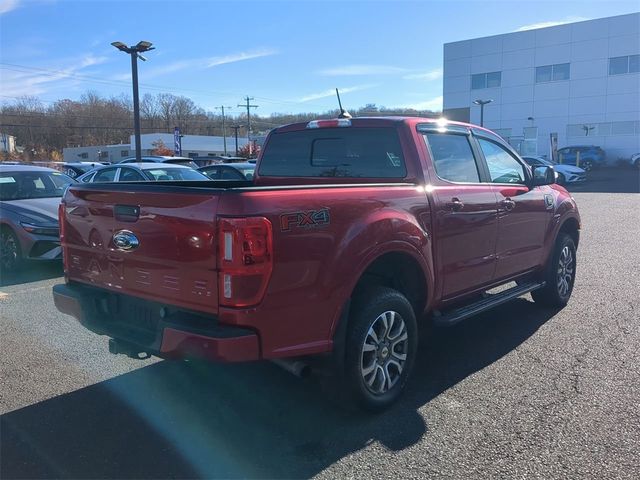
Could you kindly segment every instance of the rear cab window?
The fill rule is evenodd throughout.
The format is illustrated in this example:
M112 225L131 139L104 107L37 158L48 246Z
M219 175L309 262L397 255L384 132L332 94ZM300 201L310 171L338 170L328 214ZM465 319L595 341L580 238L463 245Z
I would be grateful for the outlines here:
M323 128L277 133L272 134L260 162L259 175L265 177L330 177L353 178L406 178L407 171L397 129L393 127L339 127L337 128Z

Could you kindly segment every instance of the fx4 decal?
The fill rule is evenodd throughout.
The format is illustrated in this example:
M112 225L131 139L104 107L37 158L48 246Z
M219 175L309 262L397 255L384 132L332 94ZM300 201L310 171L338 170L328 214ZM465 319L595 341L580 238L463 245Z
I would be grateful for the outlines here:
M330 224L330 215L328 207L320 210L301 211L281 214L280 219L280 223L281 231L289 231L293 228L310 228L319 227Z

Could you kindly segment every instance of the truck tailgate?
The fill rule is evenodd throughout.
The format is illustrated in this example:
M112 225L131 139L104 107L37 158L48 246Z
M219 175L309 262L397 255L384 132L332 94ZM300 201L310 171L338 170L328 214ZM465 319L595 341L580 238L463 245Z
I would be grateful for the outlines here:
M95 185L90 188L75 186L70 188L63 201L61 224L62 244L64 248L65 266L69 280L76 281L180 307L208 313L217 313L218 307L215 236L217 207L219 198L213 189L206 193L185 191L179 193L168 189L153 189L130 185L126 190L108 185Z

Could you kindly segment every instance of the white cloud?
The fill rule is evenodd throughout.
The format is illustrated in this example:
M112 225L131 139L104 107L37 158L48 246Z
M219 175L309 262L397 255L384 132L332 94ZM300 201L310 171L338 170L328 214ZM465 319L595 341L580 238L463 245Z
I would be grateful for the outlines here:
M438 68L427 72L410 74L403 76L403 79L410 80L429 80L431 81L441 79L443 75L443 68Z
M324 90L324 91L306 95L296 100L298 102L305 102L322 98L330 97L336 95L335 88ZM358 85L350 87L343 88L339 88L340 94L348 93L368 89L373 88L377 86L376 84L366 84L364 85Z
M562 20L548 21L535 23L526 25L520 27L515 31L524 31L555 26L582 21L589 20L589 18L578 16L570 16Z
M59 60L52 62L58 65L67 64L63 69L59 67L54 69L42 68L35 67L31 68L22 67L10 68L0 70L0 84L2 84L2 95L9 97L17 97L25 95L33 96L45 93L50 89L50 84L60 81L65 80L72 83L77 83L74 79L74 75L78 73L85 68L103 63L107 61L108 57L100 56L96 56L89 54L75 59Z
M16 9L19 6L20 2L19 0L0 0L0 14L8 13L9 12Z
M277 54L277 51L273 49L256 49L258 50L234 53L222 56L197 58L182 60L163 65L152 67L151 61L149 67L144 69L144 79L153 78L185 70L199 70L211 68L223 65ZM119 74L111 77L112 80L127 80L131 78L129 74Z
M225 64L233 63L246 60L268 56L274 55L278 53L275 49L258 49L258 50L246 52L241 52L224 56L216 57L209 58L206 66L209 68Z
M98 57L90 54L83 57L79 65L76 69L86 68L87 67L104 63L108 61L108 57L104 56L100 56Z
M422 110L441 111L443 103L443 96L438 96L428 100L408 105L401 106L401 108L411 109L418 110Z
M407 72L407 69L388 65L369 65L355 64L353 65L349 65L320 70L318 73L325 76L333 76L378 75L384 75L404 73Z

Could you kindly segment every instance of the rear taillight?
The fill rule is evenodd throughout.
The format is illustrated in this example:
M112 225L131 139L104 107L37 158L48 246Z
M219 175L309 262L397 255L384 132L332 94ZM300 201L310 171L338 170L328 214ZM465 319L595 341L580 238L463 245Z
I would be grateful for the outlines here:
M68 269L68 255L64 253L64 248L66 224L66 210L65 205L63 201L59 205L58 211L59 233L60 240L63 251L62 253L63 261L63 268L66 276Z
M250 217L246 218L220 218L218 226L219 256L218 262L219 266L219 301L221 305L235 307L244 307L256 305L262 300L272 272L273 264L272 237L272 226L270 221L263 217Z

